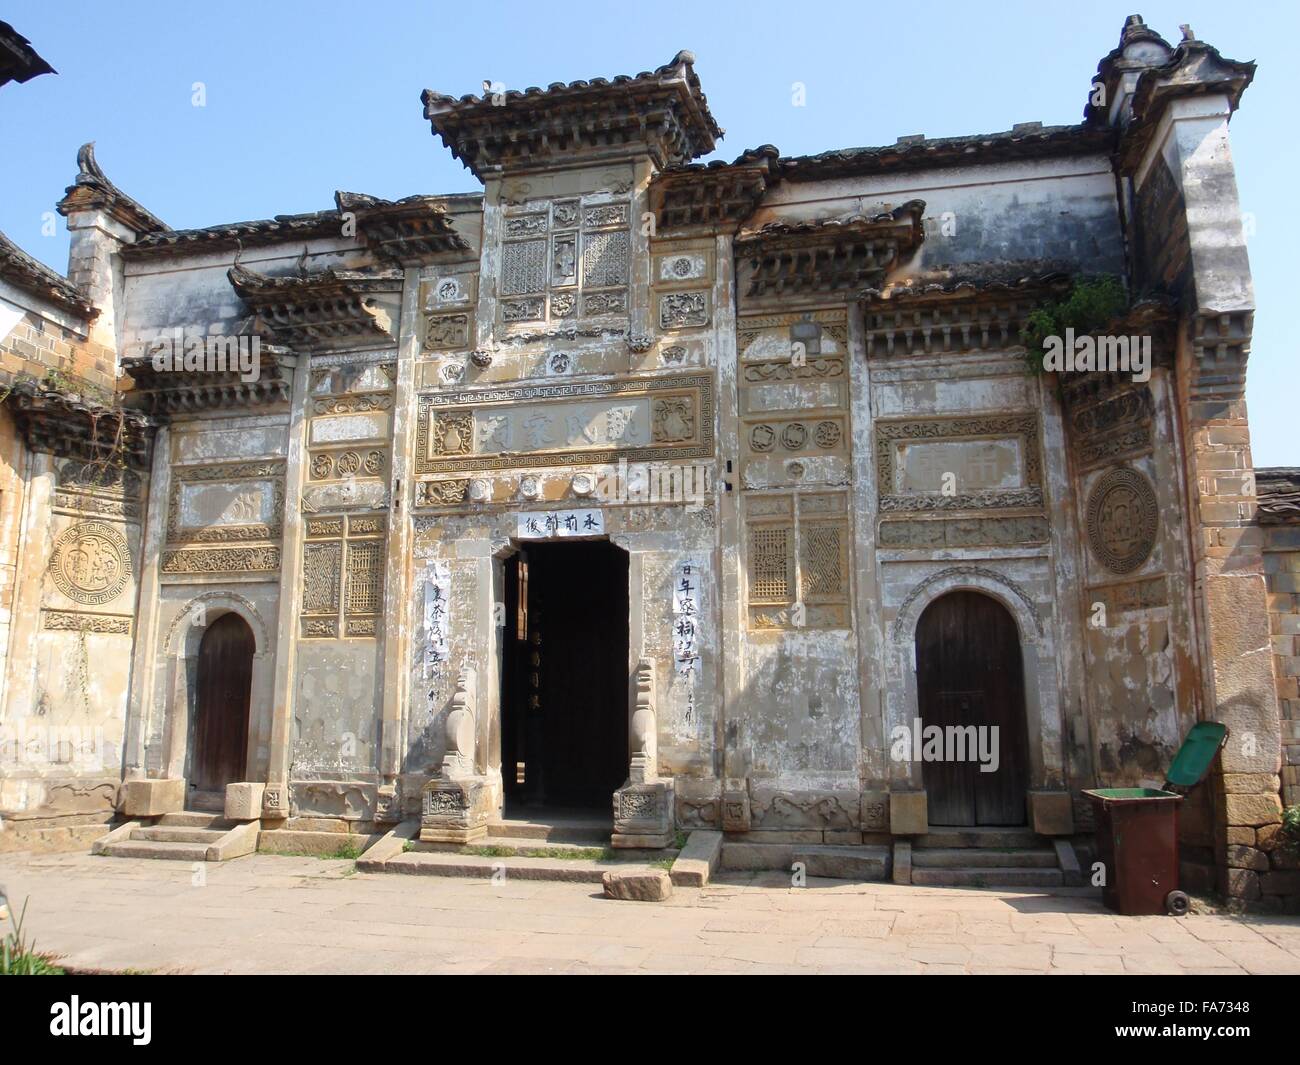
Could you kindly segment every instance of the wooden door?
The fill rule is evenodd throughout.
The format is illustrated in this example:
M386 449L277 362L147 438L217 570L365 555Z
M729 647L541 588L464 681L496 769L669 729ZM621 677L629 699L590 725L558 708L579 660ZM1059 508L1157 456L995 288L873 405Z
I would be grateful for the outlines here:
M200 792L222 791L226 784L245 780L254 638L249 626L238 614L228 613L216 619L202 635L198 656L194 752L192 760L191 788Z
M626 780L628 769L628 555L605 541L531 545L507 566L506 597L507 626L515 626L505 641L507 691L504 699L503 770L508 798L528 805L609 807L613 792Z
M994 599L976 592L958 591L939 598L924 611L918 624L916 642L918 702L922 727L939 726L947 737L966 729L963 739L976 736L986 752L996 748L998 769L982 772L978 747L965 751L966 758L953 760L954 747L946 744L942 761L924 760L922 769L931 824L958 826L1024 824L1028 767L1022 666L1018 629L1009 611ZM969 733L968 725L984 731L997 726L996 747L991 749L992 733Z

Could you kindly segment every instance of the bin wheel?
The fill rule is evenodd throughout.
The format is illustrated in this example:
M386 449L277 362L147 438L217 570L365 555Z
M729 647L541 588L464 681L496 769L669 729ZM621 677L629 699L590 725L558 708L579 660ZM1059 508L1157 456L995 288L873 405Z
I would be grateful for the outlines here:
M1188 896L1182 891L1176 890L1171 892L1166 896L1165 904L1168 914L1175 916L1184 916L1188 913L1190 904Z

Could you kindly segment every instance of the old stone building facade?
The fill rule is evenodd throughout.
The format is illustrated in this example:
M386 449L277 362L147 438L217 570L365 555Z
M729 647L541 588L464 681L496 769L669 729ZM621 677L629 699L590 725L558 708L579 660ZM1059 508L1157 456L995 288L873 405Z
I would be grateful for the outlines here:
M0 250L0 363L11 386L0 408L4 723L14 755L0 767L0 813L9 831L102 834L111 820L217 807L262 835L340 820L365 833L411 821L427 843L473 842L512 808L610 806L615 846L660 848L691 829L723 831L741 860L785 865L800 848L877 848L879 874L905 878L911 844L941 829L1018 826L1037 843L1087 844L1088 786L1156 784L1194 721L1220 719L1232 729L1214 776L1184 810L1186 881L1252 899L1281 897L1298 874L1270 864L1285 779L1294 803L1297 744L1295 541L1265 535L1257 510L1243 392L1254 305L1227 128L1254 71L1190 35L1171 45L1134 16L1090 83L1082 123L787 157L768 146L702 165L722 137L687 51L650 73L494 95L422 97L433 133L482 181L482 194L383 199L340 191L332 210L175 231L112 183L87 145L59 208L73 236L66 280L6 244ZM1030 373L1021 334L1029 315L1087 277L1124 278L1130 306L1109 332L1151 338L1151 373ZM999 727L998 771L899 756L897 736L921 722Z

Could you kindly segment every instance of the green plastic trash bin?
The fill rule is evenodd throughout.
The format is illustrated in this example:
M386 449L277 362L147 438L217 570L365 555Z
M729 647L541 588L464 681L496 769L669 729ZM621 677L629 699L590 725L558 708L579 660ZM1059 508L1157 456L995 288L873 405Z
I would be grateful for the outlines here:
M1123 915L1147 915L1167 912L1180 915L1188 910L1188 897L1178 890L1178 811L1185 792L1201 781L1227 737L1227 727L1218 722L1200 722L1191 729L1170 766L1164 789L1144 788L1107 788L1084 791L1093 803L1098 857L1104 868L1103 900L1107 907Z

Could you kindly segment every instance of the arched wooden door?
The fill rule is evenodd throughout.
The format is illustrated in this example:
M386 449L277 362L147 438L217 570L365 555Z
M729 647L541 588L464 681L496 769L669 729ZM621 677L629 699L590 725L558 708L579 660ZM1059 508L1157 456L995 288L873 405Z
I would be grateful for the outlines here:
M1020 640L1015 620L1004 606L991 597L972 591L953 591L928 605L918 623L916 641L918 704L924 742L932 725L943 729L945 740L959 736L965 747L964 757L954 758L956 743L946 742L942 759L924 756L922 773L926 788L930 824L939 826L1020 825L1026 822L1027 754L1028 750ZM977 756L981 748L969 749L972 736L985 752L992 751L996 725L997 770L985 773Z
M251 628L237 613L226 613L212 622L202 636L198 653L195 731L190 786L197 792L219 792L229 783L245 780L252 670L255 642Z

